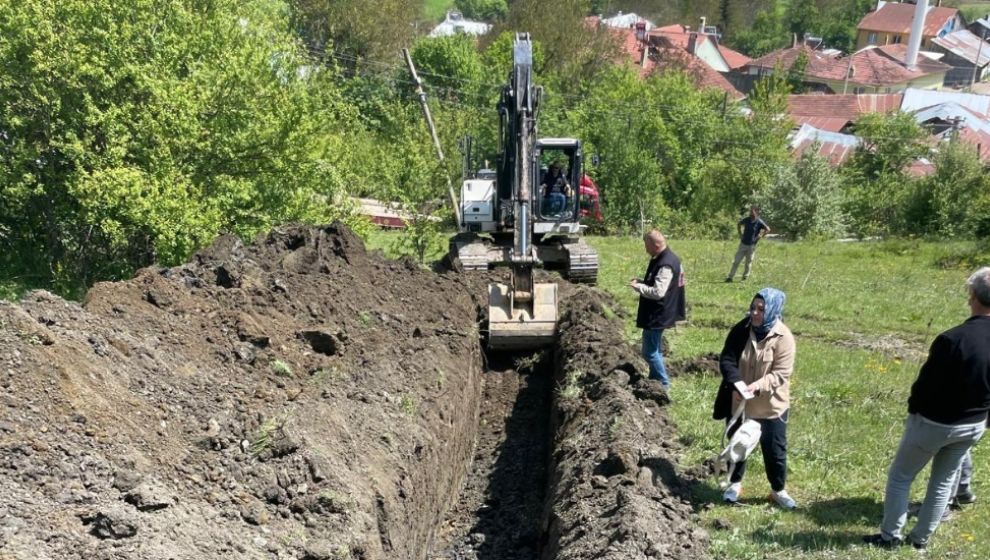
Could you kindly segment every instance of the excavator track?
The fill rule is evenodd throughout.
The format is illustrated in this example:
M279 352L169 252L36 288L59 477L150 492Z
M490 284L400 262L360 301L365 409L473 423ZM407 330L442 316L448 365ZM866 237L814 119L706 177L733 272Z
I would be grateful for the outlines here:
M487 271L491 265L508 262L508 248L493 245L490 240L473 235L457 235L450 241L449 254L457 270L466 271Z
M570 282L594 285L597 283L598 266L598 258L597 251L589 245L582 239L561 243L561 247L567 254L567 269L566 276Z

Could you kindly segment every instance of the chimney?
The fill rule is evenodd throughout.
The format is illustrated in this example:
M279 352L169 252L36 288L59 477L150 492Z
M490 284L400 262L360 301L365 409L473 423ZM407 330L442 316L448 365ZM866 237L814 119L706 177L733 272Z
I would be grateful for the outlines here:
M641 20L635 24L635 34L638 41L642 42L646 42L647 36L646 22Z
M699 18L701 23L699 29L701 33L705 33L706 23L706 18L707 17L703 16Z
M698 32L689 32L689 38L687 46L687 52L693 55L696 53L698 38Z
M915 70L917 63L917 59L920 48L926 15L928 10L928 0L917 0L916 7L914 14L909 38L905 64L909 70Z

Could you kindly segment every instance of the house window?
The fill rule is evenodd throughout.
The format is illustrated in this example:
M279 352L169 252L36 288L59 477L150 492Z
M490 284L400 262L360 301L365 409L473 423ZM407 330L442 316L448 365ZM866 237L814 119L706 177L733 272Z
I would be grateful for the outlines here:
M896 44L900 44L902 41L902 36L900 35L895 35L893 39L893 43Z
M875 32L870 32L868 35L867 39L867 43L871 45L875 45L877 41L877 33Z

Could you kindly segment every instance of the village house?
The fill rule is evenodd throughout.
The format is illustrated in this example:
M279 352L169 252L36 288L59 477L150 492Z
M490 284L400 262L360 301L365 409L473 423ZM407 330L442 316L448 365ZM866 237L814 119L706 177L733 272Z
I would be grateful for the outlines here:
M964 87L983 80L990 70L990 45L979 36L967 29L960 29L941 37L937 37L932 40L934 52L940 52L945 55L940 61L952 67L945 76L945 85L951 87Z
M907 43L910 33L916 7L914 3L901 3L878 1L876 9L865 16L857 26L857 37L856 46L857 50L869 46L880 46ZM922 31L921 49L931 49L935 38L944 36L958 29L964 28L964 22L958 9L938 6L929 6Z
M836 93L893 93L910 88L940 89L951 66L930 58L928 53L920 52L913 68L906 65L907 44L890 44L886 46L867 48L845 57L836 56L815 50L804 44L770 53L745 65L742 70L746 74L757 76L772 74L777 67L789 71L802 52L808 58L803 80L812 90Z
M478 35L484 35L491 29L492 25L488 23L481 22L465 19L460 11L451 10L446 13L445 20L435 27L429 34L430 37L438 37L449 36L457 34Z

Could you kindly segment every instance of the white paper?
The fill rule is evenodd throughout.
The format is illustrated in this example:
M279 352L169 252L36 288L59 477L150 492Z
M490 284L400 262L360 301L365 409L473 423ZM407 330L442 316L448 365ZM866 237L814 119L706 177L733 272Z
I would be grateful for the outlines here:
M742 381L738 381L733 384L735 388L745 400L753 399L755 396L748 388L747 384Z

